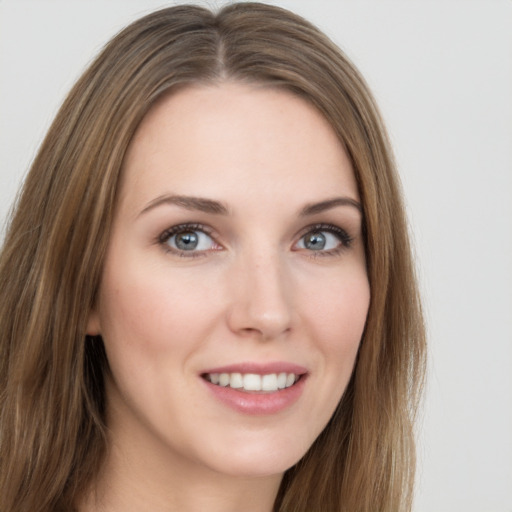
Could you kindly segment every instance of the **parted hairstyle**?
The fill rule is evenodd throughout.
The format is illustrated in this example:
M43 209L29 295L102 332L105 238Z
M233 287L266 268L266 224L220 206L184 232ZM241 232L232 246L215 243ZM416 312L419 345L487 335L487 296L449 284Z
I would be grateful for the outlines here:
M293 512L369 511L394 512L410 510L415 466L413 427L425 365L425 335L400 188L386 132L372 96L359 72L325 35L299 16L277 7L256 3L241 3L226 6L216 13L199 6L175 6L149 14L124 29L108 43L71 90L42 143L13 210L0 258L0 512L71 511L98 474L107 449L106 435L104 381L108 366L101 338L86 337L86 324L98 291L119 185L123 158L140 121L157 99L187 85L229 82L261 84L291 92L315 106L329 122L351 159L363 208L363 229L371 297L366 325L351 380L331 420L303 458L286 471L273 510Z

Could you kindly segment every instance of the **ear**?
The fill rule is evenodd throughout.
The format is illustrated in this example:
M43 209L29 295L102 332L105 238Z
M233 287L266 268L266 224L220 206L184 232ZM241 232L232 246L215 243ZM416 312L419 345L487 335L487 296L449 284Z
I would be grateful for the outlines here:
M89 314L89 318L88 318L86 334L90 336L97 336L101 334L100 322L98 313L94 308Z

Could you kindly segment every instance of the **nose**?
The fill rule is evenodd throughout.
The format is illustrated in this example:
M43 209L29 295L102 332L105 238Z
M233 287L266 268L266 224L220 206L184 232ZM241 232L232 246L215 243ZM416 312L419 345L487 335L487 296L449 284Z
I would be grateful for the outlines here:
M263 340L270 340L279 338L287 333L291 329L293 312L291 302L292 292L285 266L281 261L278 254L261 254L243 258L235 264L236 268L230 280L231 298L228 313L228 323L231 330L239 335L247 337L253 337Z

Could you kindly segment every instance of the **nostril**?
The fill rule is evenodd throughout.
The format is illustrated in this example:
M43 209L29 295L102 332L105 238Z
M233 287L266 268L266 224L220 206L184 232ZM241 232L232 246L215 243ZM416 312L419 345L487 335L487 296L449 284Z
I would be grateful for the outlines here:
M240 279L233 279L231 290L231 306L227 311L229 327L234 332L246 337L259 337L266 340L280 337L287 333L291 327L292 314L290 296L290 287L286 285L284 277L285 273L276 262L269 262L265 265L254 260L246 261L239 268L240 275Z

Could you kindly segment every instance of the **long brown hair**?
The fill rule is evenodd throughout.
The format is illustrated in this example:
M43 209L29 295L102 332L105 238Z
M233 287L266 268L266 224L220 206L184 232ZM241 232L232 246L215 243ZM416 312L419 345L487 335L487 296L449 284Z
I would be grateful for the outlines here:
M345 511L398 511L410 509L415 465L413 423L424 370L425 339L422 318L399 185L384 126L363 78L338 48L315 27L289 11L258 3L245 3L226 6L216 14L196 6L176 6L152 13L127 27L108 44L75 85L62 106L35 159L15 209L0 258L0 512L26 512L70 510L97 475L106 451L103 378L108 367L101 339L86 337L86 325L99 285L123 158L136 128L152 104L163 94L193 83L218 83L226 80L259 83L286 89L312 103L329 121L352 160L364 212L364 229L371 298L369 313L353 376L331 421L300 462L285 473L275 504L275 511L314 512Z

